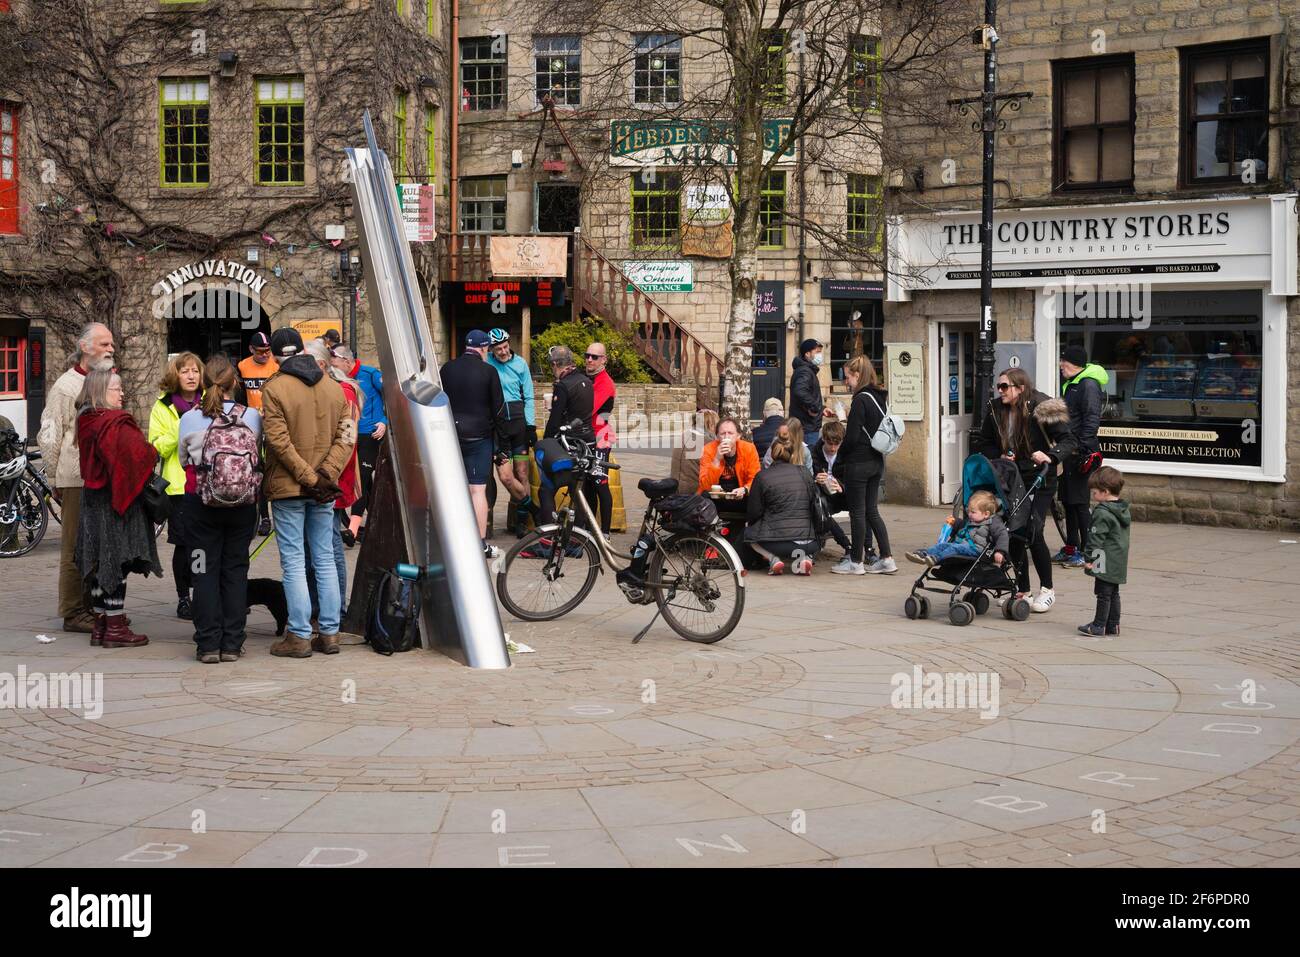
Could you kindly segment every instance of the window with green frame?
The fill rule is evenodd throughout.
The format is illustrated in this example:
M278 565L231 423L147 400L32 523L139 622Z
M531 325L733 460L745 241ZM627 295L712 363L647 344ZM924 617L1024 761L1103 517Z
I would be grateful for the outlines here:
M160 182L163 187L203 187L210 183L210 140L209 81L205 78L165 78L160 81L159 141L160 157Z
M765 249L782 249L785 245L785 230L784 215L786 200L786 171L772 170L764 176L760 191L759 221L760 225L760 234L759 247Z
M785 31L780 29L763 30L765 45L763 68L764 98L770 102L784 102L786 95Z
M849 37L849 58L847 66L847 83L846 100L851 108L876 112L880 112L880 99L882 60L880 38L873 36L854 34Z
M396 6L396 12L398 16L404 16L406 12L406 5L405 0L395 0Z
M847 233L850 243L872 249L878 249L881 241L882 177L878 175L849 174L847 182Z
M255 148L256 166L256 181L258 185L305 185L305 115L304 80L302 76L260 78L256 80Z
M436 36L437 26L435 15L438 8L433 0L426 0L426 31L428 36Z
M438 181L437 152L436 146L437 140L437 109L431 106L426 106L424 112L424 125L426 152L426 176L425 181L430 184L436 185Z
M641 171L631 174L631 246L636 249L656 249L676 246L679 240L681 179L679 173L657 172L653 174Z
M395 162L394 175L399 182L407 176L407 93L403 91L397 91L395 95L394 116L394 154Z

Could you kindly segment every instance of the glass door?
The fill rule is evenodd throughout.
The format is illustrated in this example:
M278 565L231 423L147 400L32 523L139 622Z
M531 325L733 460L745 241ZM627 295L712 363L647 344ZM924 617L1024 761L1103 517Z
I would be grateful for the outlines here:
M939 422L940 495L943 502L951 502L960 490L963 464L970 452L969 433L973 423L975 361L974 356L977 328L974 323L950 324L940 325L940 373L937 384L940 393L935 397L940 411Z

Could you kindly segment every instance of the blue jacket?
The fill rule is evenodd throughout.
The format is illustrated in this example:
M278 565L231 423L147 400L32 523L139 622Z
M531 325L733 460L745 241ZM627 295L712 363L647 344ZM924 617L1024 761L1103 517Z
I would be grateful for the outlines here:
M358 434L368 436L372 434L378 424L383 423L386 428L387 424L382 391L383 387L381 370L358 363L351 376L361 387L364 398L362 413L358 426Z
M505 363L500 362L490 354L487 361L497 372L500 378L504 399L507 403L522 401L523 405L525 421L529 427L535 427L535 407L533 382L530 368L520 355L515 354Z

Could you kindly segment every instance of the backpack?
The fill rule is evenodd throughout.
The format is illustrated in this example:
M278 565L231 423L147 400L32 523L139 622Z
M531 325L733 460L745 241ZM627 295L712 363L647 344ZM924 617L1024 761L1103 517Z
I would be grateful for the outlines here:
M709 499L699 494L674 494L665 497L653 504L661 517L661 524L667 530L677 532L705 532L713 530L719 524L719 517L715 504Z
M229 413L222 412L215 416L205 435L197 471L196 490L204 505L212 507L238 507L254 504L262 482L262 470L257 436L241 418L247 407L236 404Z
M897 449L905 432L905 424L900 416L890 413L881 408L874 396L867 392L867 396L881 413L882 418L877 431L873 434L867 433L864 425L863 432L867 435L872 447L884 456L891 454Z
M398 576L391 571L385 571L372 590L366 611L365 638L375 652L388 656L398 652L407 652L417 645L421 599L418 583Z

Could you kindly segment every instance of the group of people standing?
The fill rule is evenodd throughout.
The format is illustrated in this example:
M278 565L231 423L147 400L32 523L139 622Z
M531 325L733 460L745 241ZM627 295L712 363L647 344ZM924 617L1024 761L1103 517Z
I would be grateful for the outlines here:
M60 610L65 630L90 634L93 646L120 647L147 645L149 637L132 631L124 609L128 574L162 574L146 487L159 468L165 487L178 617L194 621L197 660L206 663L237 660L244 652L249 548L256 533L270 534L273 517L288 612L288 634L270 648L273 655L295 658L336 651L346 589L345 538L355 540L370 489L359 432L378 445L386 429L379 371L359 364L342 342L316 339L306 344L292 327L253 336L249 357L237 365L223 353L204 360L190 351L171 357L162 378L160 395L151 410L147 436L126 408L110 330L94 323L79 335L77 362L51 387L38 440L63 506L64 536L60 575Z

